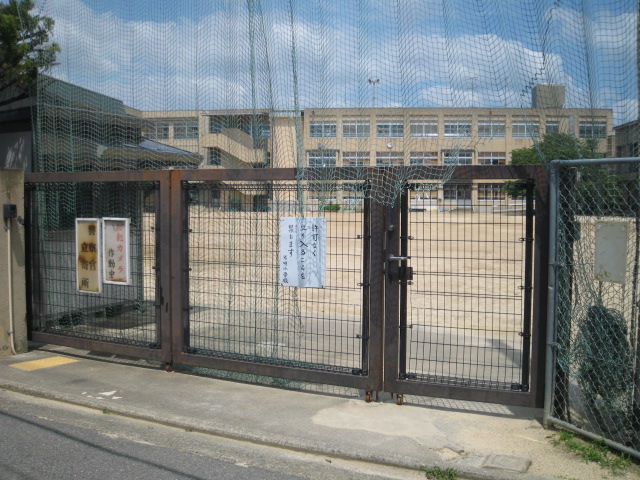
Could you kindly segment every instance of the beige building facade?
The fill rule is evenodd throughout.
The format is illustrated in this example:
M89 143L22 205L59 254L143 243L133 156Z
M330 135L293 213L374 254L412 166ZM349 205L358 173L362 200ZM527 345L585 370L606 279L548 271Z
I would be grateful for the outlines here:
M504 165L510 163L512 150L531 146L546 133L555 132L567 133L577 138L595 138L599 140L599 151L606 156L614 156L612 113L609 109L564 109L545 91L534 96L534 102L544 102L545 108L403 108L325 109L313 108L300 111L199 111L139 112L141 116L152 121L153 126L144 134L147 138L198 154L202 159L200 168L312 167L325 168L352 166ZM474 181L469 184L446 185L434 190L418 188L413 201L416 208L443 208L449 205L485 204L490 208L500 203L513 200L506 197L499 182ZM343 194L331 195L321 194L317 197L324 202L341 202Z

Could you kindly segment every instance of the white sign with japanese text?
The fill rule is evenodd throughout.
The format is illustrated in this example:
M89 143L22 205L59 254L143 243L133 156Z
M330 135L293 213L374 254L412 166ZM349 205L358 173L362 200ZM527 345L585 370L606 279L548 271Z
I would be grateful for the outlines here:
M77 218L75 235L76 241L76 278L77 288L78 292L97 294L101 293L102 288L102 284L100 276L101 267L100 260L100 248L101 244L100 223L97 218Z
M318 217L301 218L295 217L281 217L280 222L280 285L284 286L314 288L324 288L326 283L326 218Z
M130 219L126 218L102 218L103 244L103 279L106 284L113 284L128 285L130 282L130 248L129 241Z

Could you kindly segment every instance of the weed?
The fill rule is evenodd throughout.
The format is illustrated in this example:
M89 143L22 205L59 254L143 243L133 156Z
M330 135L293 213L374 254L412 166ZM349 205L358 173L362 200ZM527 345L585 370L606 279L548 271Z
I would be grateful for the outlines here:
M102 413L104 414L108 414L110 413L107 408L103 408Z
M615 453L610 450L603 440L593 441L584 441L575 437L574 433L567 431L562 431L558 437L554 437L552 441L552 445L559 445L563 444L568 450L581 456L585 462L593 462L598 463L602 468L609 469L613 475L621 474L628 468L631 463L631 459L628 455Z
M421 467L420 471L424 472L427 479L434 480L455 480L458 478L457 471L452 468L447 468L445 469L438 467L429 468L425 467Z

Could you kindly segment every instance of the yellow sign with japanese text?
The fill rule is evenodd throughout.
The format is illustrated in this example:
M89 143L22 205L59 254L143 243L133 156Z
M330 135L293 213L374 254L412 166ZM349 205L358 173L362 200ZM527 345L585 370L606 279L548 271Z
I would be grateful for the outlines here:
M76 218L76 272L77 290L80 292L100 294L102 289L101 268L101 261L100 256L101 246L100 223L98 219L94 218Z

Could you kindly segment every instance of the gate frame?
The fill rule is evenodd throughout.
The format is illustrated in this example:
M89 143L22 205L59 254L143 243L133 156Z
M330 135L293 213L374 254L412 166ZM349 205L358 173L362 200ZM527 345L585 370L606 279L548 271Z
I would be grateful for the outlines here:
M369 341L366 354L362 358L367 361L365 376L199 355L185 351L185 330L188 326L188 288L184 288L187 271L185 210L186 206L182 185L185 181L254 181L295 181L300 178L299 169L289 168L267 169L213 169L191 170L33 173L25 174L25 181L32 183L105 182L130 182L153 181L160 184L158 205L156 211L156 256L158 265L156 287L156 322L161 349L152 349L53 334L31 332L31 340L156 360L166 363L233 371L249 374L336 385L362 389L368 394L381 391L535 407L542 407L544 400L544 375L547 302L549 205L547 178L543 167L530 165L502 166L457 166L452 180L532 180L534 184L536 211L534 250L533 297L530 387L529 392L515 392L411 382L399 379L399 298L397 285L392 280L386 256L387 251L399 252L400 240L389 229L392 219L398 219L399 202L390 207L371 200L363 213L363 222L369 222L368 236L369 265L365 254L368 248L363 248L363 276L368 275L368 303L363 303L363 317L368 313L369 319L363 318L363 332L368 328ZM332 171L334 180L356 180L368 182L373 190L385 191L385 185L403 178L407 180L442 180L448 167L374 167L363 170L357 167L342 167ZM33 316L33 289L28 281L29 317ZM30 276L33 265L27 265Z
M169 366L172 362L169 304L162 290L163 285L170 285L170 270L160 265L162 259L169 258L171 245L169 217L165 212L169 213L169 171L114 171L110 172L89 171L77 172L25 173L25 183L43 184L50 183L101 183L155 182L159 183L158 200L155 211L156 219L156 259L155 263L156 279L155 317L156 335L160 348L156 349L49 333L34 331L32 327L33 317L39 314L33 307L38 305L35 298L36 293L32 285L34 278L33 268L39 268L38 262L31 257L29 248L27 256L27 307L29 327L29 340L88 350L93 350L157 361ZM25 224L27 230L26 235L30 247L34 241L38 241L36 232L32 232L32 223L27 220ZM25 204L25 218L30 219L35 208L33 196Z
M382 263L375 253L380 246L375 242L382 243L372 233L369 241L369 260L365 257L366 248L363 248L363 275L370 275L369 281L363 280L363 290L369 289L370 306L362 309L362 320L363 333L368 329L369 341L366 357L362 357L363 362L368 359L368 365L363 365L366 374L351 374L308 369L290 366L253 362L246 360L222 358L185 352L185 341L189 318L185 306L188 306L188 291L185 287L188 277L188 266L187 262L188 246L185 241L188 226L184 223L187 217L185 200L181 183L188 181L214 182L219 181L287 181L294 182L299 178L297 169L291 168L279 169L229 169L175 170L171 171L171 213L172 251L182 253L171 257L172 325L172 341L173 361L178 364L262 376L275 377L314 383L320 383L362 389L368 394L382 389L382 340L383 318L381 308L376 308L373 302L382 298L381 285L376 285L372 272L381 271ZM339 171L335 180L352 180L356 178L357 168L347 168ZM365 208L362 213L364 225L377 216L372 212L376 209L375 202L368 202L370 208ZM365 215L371 215L368 220Z
M421 395L454 399L541 408L544 404L545 370L546 312L545 306L547 299L549 224L548 183L544 168L539 165L510 165L508 166L457 166L451 180L515 180L532 181L535 198L535 223L533 251L533 288L532 297L533 305L531 330L530 387L527 392L484 389L474 387L454 386L412 381L399 378L403 361L400 357L402 349L399 329L400 308L407 308L401 304L400 288L395 274L389 272L407 262L396 262L393 267L387 261L384 278L385 284L385 310L387 314L385 319L384 372L384 390L398 394L400 403L402 394ZM400 218L398 201L394 206L385 208L387 250L385 256L395 252L399 255L406 240L389 230L390 224ZM429 178L418 169L413 171L407 181Z

